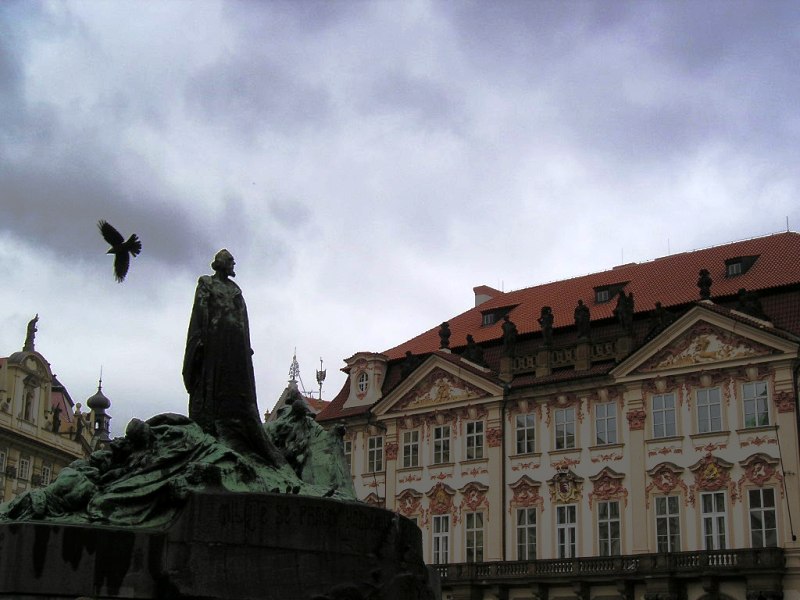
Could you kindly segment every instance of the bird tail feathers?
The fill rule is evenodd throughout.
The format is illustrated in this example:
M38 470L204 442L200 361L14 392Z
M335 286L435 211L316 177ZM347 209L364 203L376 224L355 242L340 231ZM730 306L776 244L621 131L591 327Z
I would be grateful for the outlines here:
M138 256L142 249L142 244L137 235L136 234L132 234L126 243L126 245L129 249L130 253L134 256Z

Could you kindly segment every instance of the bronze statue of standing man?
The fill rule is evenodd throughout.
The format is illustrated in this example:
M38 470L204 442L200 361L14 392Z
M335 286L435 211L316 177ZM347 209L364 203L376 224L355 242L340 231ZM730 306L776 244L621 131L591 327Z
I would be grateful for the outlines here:
M229 250L223 249L217 253L211 266L215 274L201 276L198 281L188 332L183 367L183 379L189 395L189 417L200 425L205 431L226 441L236 450L254 452L274 464L284 464L282 458L263 432L257 405L254 373L247 310L241 290L233 281L235 261Z

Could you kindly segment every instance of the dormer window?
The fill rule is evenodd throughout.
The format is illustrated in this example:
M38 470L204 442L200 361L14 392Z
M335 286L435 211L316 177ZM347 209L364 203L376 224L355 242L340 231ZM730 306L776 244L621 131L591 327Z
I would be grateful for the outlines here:
M594 288L595 294L595 303L598 304L606 303L612 300L626 286L628 282L620 282L622 283L609 284L611 285L598 286Z
M363 372L358 375L357 384L359 392L364 392L368 389L369 377L366 372Z
M725 268L726 277L736 277L744 274L751 268L758 258L758 255L754 256L744 256L727 259L725 262L726 270Z
M492 325L502 320L502 318L518 305L514 305L512 306L508 306L490 309L482 312L481 326L483 327Z

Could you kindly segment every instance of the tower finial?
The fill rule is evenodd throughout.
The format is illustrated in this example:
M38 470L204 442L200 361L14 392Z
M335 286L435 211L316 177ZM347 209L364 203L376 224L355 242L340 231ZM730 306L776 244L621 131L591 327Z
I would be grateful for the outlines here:
M299 376L300 371L299 364L296 357L296 348L295 348L292 361L289 372L289 383L296 383Z
M322 387L326 377L326 370L323 369L323 361L320 357L320 370L316 370L316 376L317 382L319 386L319 399L322 400Z

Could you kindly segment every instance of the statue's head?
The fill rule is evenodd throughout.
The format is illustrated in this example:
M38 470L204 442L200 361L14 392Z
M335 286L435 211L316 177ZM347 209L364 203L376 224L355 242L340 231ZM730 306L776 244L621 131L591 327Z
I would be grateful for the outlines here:
M222 249L215 255L214 260L211 264L212 269L216 272L222 272L229 276L235 276L234 268L235 262L234 258L230 252L226 249Z

